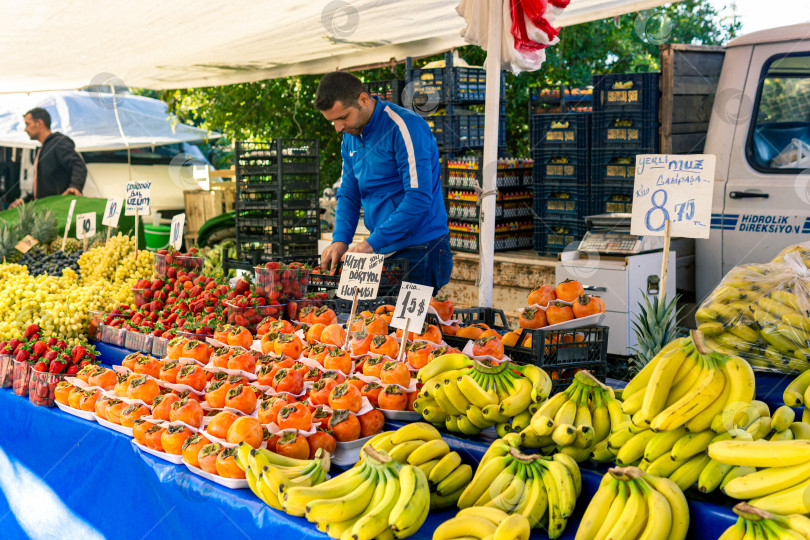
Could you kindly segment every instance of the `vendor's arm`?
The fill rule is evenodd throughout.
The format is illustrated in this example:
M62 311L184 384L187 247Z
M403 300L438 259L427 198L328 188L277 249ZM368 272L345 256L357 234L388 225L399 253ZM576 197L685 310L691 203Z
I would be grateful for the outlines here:
M375 252L384 247L400 241L419 228L427 208L432 207L433 173L431 158L435 141L426 124L422 126L418 122L424 123L423 119L404 118L397 115L392 117L398 129L394 130L394 146L396 162L406 195L397 208L368 238L368 242Z
M71 141L62 139L59 144L55 149L57 158L60 164L66 169L70 171L70 183L67 190L63 194L81 195L86 181L87 173L86 165L80 155L75 151L75 147Z

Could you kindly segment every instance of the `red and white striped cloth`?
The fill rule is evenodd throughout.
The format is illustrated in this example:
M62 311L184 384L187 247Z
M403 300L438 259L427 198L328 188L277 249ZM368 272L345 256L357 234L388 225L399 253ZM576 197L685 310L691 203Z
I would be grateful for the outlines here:
M502 45L501 62L504 69L509 69L515 73L538 70L545 60L544 48L558 43L559 28L554 27L553 23L567 6L571 0L461 0L456 10L465 20L467 24L460 34L467 42L487 49L488 27L490 8L490 2L500 2L502 6Z

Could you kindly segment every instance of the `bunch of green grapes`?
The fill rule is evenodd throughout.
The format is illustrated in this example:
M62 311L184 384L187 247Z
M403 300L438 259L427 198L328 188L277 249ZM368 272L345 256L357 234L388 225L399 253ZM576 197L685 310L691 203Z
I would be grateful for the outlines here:
M133 238L119 233L108 241L102 246L89 250L80 256L78 263L81 271L81 280L83 284L93 283L99 281L107 281L119 285L133 278L150 278L153 272L154 260L153 253L141 249L135 259L135 243Z

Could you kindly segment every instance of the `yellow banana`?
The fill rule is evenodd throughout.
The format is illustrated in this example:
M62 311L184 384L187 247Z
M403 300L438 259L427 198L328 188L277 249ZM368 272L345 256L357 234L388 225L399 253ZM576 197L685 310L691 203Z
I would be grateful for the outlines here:
M649 441L644 449L643 458L651 462L655 460L662 455L669 454L675 444L679 439L687 434L686 427L682 427L675 429L677 430L656 433Z
M712 458L725 463L741 466L764 467L776 467L798 465L808 460L808 453L810 449L810 441L806 440L778 441L779 442L761 440L749 441L730 440L713 443L709 447L709 454Z
M611 481L598 489L585 510L576 534L575 540L591 540L595 538L600 529L605 522L610 511L611 507L619 492L619 480L611 477Z
M788 384L783 393L783 400L786 405L790 407L797 407L804 404L804 395L808 388L810 388L810 370L805 371Z
M694 388L677 402L658 414L651 424L651 428L656 431L664 431L674 429L684 424L708 406L711 402L719 397L722 393L725 377L719 369L713 369L711 364Z
M641 479L666 498L671 510L671 525L667 540L684 540L688 531L690 519L686 498L676 484L669 479L657 477L650 474L644 474Z
M784 490L810 479L810 461L802 464L788 467L772 467L759 470L753 473L735 478L729 481L723 489L726 494L734 498L747 500L764 496Z

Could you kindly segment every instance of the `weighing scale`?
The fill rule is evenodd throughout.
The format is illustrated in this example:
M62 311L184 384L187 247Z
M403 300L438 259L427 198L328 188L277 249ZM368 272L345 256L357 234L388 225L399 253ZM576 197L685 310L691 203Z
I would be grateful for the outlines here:
M638 343L632 326L646 295L652 302L659 292L659 276L662 262L664 237L630 235L631 214L604 214L585 217L588 230L576 251L561 252L555 275L556 283L568 279L580 281L588 293L601 297L606 304L606 316L602 324L609 326L608 354L624 356L631 356ZM674 298L676 289L676 255L671 249L668 267L667 298Z
M663 249L664 241L664 236L638 236L630 234L630 228L631 214L623 213L621 214L602 214L585 217L586 226L588 230L579 246L577 251L614 255L627 255L645 253Z

